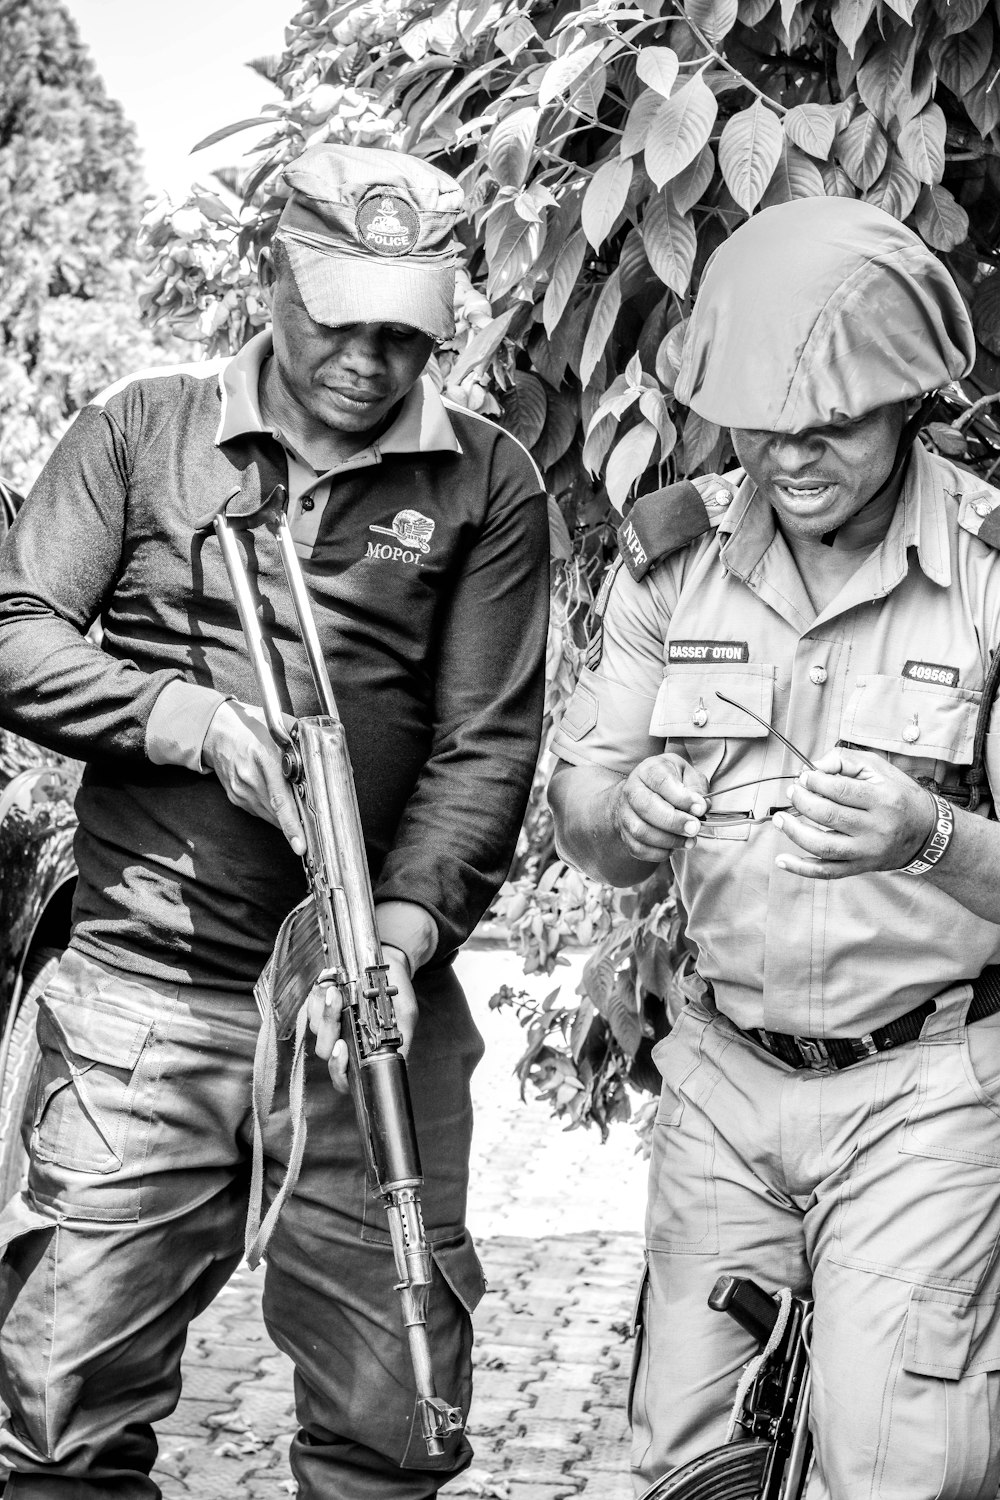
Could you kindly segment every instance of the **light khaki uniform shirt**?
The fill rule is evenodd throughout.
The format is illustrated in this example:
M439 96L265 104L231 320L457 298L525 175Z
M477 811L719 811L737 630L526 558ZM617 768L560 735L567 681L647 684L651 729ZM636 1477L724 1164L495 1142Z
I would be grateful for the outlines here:
M554 741L555 753L570 764L596 764L625 775L642 759L672 749L708 777L713 810L753 814L671 856L702 976L713 984L717 1005L737 1024L817 1037L863 1035L1000 961L1000 928L975 916L922 878L893 871L827 882L807 880L776 867L775 857L792 846L765 818L772 808L788 806L787 785L802 766L766 729L716 697L717 689L774 725L814 760L841 742L879 753L914 776L935 776L952 787L970 761L986 666L1000 639L1000 554L975 535L1000 493L917 445L889 532L827 607L817 616L771 511L745 479L715 533L657 563L640 583L619 566L607 601L601 659L583 673ZM987 739L987 771L992 788L1000 787L1000 734ZM759 777L777 777L726 795L724 788ZM986 787L983 814L993 805Z

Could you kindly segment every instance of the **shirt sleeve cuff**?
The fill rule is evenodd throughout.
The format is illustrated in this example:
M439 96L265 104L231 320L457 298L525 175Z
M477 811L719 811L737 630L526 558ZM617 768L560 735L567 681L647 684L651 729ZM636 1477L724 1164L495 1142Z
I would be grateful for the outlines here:
M190 683L182 679L174 679L166 685L155 701L146 726L145 746L148 759L156 765L178 765L205 775L207 769L202 762L202 749L211 720L227 696L213 689Z
M438 933L435 921L426 909L413 903L391 899L376 906L376 925L381 942L403 950L409 960L411 972L415 972L433 956L438 944Z

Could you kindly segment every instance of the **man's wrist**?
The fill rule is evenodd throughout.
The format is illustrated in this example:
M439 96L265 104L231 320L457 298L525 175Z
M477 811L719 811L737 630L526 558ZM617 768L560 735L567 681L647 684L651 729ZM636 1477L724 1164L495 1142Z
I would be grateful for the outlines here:
M929 832L922 841L916 856L900 868L901 872L919 875L926 874L938 864L947 851L954 833L955 823L954 811L950 803L943 797L927 789L933 804L933 820Z

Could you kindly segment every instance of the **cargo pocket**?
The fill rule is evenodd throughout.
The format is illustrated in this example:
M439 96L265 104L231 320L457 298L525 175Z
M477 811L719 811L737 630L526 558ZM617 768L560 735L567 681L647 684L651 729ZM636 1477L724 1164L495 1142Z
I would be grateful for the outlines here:
M717 1081L716 1068L701 1054L699 1025L684 1011L670 1034L653 1049L653 1058L664 1080L653 1129L646 1227L647 1250L710 1256L719 1252L719 1232L715 1169L716 1133L703 1108Z
M925 1377L934 1382L919 1405L925 1435L921 1438L904 1419L890 1428L888 1442L921 1442L924 1448L924 1476L934 1483L937 1500L994 1500L1000 1480L1000 1422L994 1397L1000 1364L1000 1306L996 1301L978 1300L917 1285L911 1290L905 1321L902 1367L910 1376Z
M647 1257L640 1279L629 1327L629 1336L634 1339L626 1406L628 1424L633 1425L633 1412L641 1358L645 1339L644 1335L649 1277L649 1266Z
M38 1029L40 1057L32 1109L30 1190L37 1199L79 1217L122 1220L138 1218L140 1170L146 1149L150 1118L148 1051L153 1022L114 1000L108 992L114 980L100 994L75 1003L47 993L40 1003ZM122 1184L100 1183L88 1189L88 1179L109 1179L122 1172Z

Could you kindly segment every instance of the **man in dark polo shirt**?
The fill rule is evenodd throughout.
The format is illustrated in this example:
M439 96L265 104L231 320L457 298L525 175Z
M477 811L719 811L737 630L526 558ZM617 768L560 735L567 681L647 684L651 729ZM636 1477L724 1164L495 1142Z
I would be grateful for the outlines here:
M112 386L81 413L52 456L0 552L0 723L88 763L77 803L79 880L71 945L40 1009L41 1074L25 1126L32 1154L27 1189L0 1218L0 1393L12 1412L0 1437L9 1497L155 1497L153 1423L176 1405L185 1330L238 1264L247 1204L252 1064L258 1019L251 992L284 917L305 893L302 828L268 734L217 540L201 523L240 486L263 498L281 484L351 751L383 944L405 1039L425 1178L424 1215L436 1259L429 1328L439 1395L468 1411L472 1309L482 1292L482 1274L464 1222L471 1120L469 1080L482 1046L450 962L507 872L531 780L539 736L547 598L547 526L541 479L528 454L497 426L443 401L424 369L436 342L452 334L459 186L432 165L397 153L322 145L287 168L288 202L259 274L274 326L230 359L150 372ZM264 1301L269 1330L295 1361L299 1424L290 1459L303 1498L428 1497L472 1456L462 1434L431 1460L413 1418L415 1397L383 1210L368 1192L337 1027L315 1007L316 1049L306 1068L306 1160L269 1245ZM252 526L245 545L287 713L319 711L272 536ZM266 1191L272 1198L288 1161L289 1110L278 1108L265 1131ZM98 617L104 629L100 650L84 637Z

